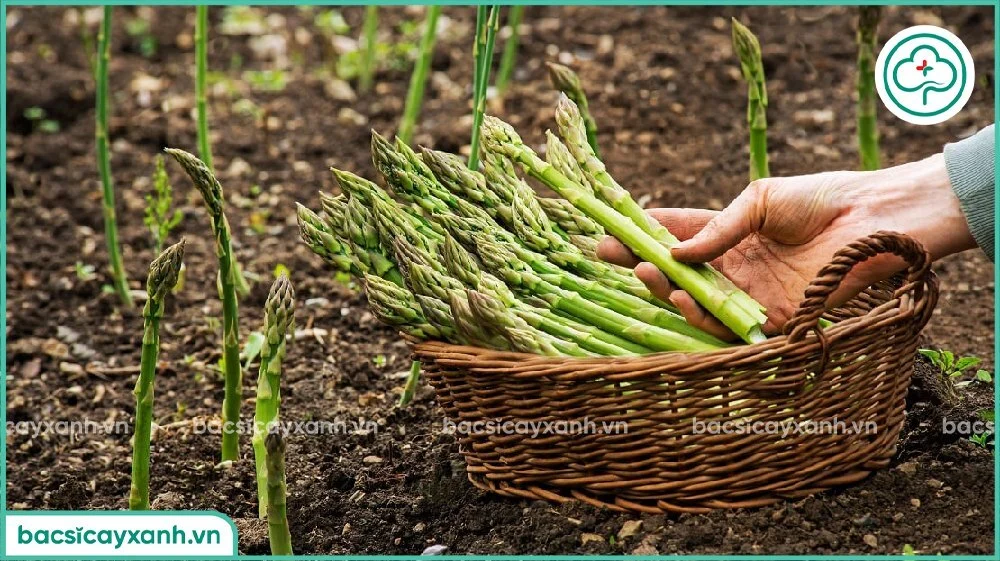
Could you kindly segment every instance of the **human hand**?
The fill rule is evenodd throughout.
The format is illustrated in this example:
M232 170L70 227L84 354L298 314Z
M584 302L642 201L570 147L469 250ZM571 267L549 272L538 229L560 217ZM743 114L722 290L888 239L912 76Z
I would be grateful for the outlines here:
M828 263L836 251L859 238L884 229L908 234L924 245L934 259L976 246L949 180L941 153L918 162L871 172L840 171L793 177L764 179L752 182L723 212L698 209L653 209L649 213L682 241L671 249L675 259L687 262L709 262L767 308L768 323L763 328L769 335L777 332L792 317L810 281ZM674 304L690 323L722 338L733 339L732 333L696 303L688 293L673 288L665 275L651 263L640 262L622 243L608 236L598 245L598 256L613 263L635 268L635 274L659 298ZM831 296L829 306L840 305L874 283L906 267L904 261L892 255L879 255L855 267Z

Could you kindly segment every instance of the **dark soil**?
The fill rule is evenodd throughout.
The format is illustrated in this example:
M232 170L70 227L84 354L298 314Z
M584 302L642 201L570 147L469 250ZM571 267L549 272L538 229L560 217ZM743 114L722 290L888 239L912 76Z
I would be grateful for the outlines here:
M212 35L211 64L235 81L213 89L211 117L215 163L227 191L238 259L262 279L241 303L243 333L259 328L269 279L279 263L289 268L299 297L298 329L285 366L282 419L374 423L377 428L330 436L289 436L288 468L290 521L296 553L418 553L431 544L447 545L453 553L900 553L905 545L926 553L979 554L993 552L993 456L961 435L943 435L942 420L976 420L979 410L992 407L992 387L972 383L948 404L925 382L938 376L920 364L896 463L857 485L774 507L678 517L621 515L584 506L518 501L485 494L468 484L456 441L442 432L440 411L426 386L406 410L394 407L409 361L396 333L375 323L361 295L336 280L298 240L292 202L316 206L318 190L336 190L326 168L333 165L374 177L368 154L369 127L390 134L400 114L408 78L405 69L380 72L375 93L352 101L327 93L322 43L308 11L281 8L271 33L286 39L288 87L281 93L255 93L239 80L242 69L267 69L282 64L252 50L247 36ZM546 81L543 62L560 57L576 67L587 85L610 170L649 206L722 207L745 186L744 89L729 44L729 16L749 22L763 41L769 81L772 171L782 175L853 168L853 11L845 8L534 8L528 8L517 72L501 113L535 143L551 124L555 95ZM101 289L108 282L93 141L93 86L70 10L13 7L8 10L7 421L132 421L142 319ZM212 242L201 201L175 166L168 166L185 219L171 238L187 237L187 284L167 305L156 393L157 434L153 446L152 483L155 509L216 509L236 519L244 553L267 553L266 527L257 520L251 460L217 468L219 437L194 430L220 410L218 303ZM117 9L111 69L113 162L124 258L136 290L154 251L141 217L154 157L165 145L194 150L192 9ZM122 509L129 488L129 430L108 434L7 436L7 501L11 509ZM937 127L915 127L880 112L885 166L921 158L993 121L993 13L987 8L887 9L881 39L910 24L943 22L970 45L978 73L974 97L960 115ZM936 263L943 295L925 335L926 345L978 356L993 370L993 268L980 252L971 252ZM444 9L450 20L440 41L416 142L455 152L468 144L471 9ZM153 18L157 53L146 58L124 23L140 15ZM38 106L61 125L58 134L35 131L23 110ZM383 29L419 17L419 9L383 9ZM250 116L235 109L241 97L255 102L262 114ZM634 536L618 536L629 520L642 520ZM342 11L355 30L360 25L360 9ZM243 387L249 399L257 375L252 367ZM95 278L77 274L77 264L95 266Z

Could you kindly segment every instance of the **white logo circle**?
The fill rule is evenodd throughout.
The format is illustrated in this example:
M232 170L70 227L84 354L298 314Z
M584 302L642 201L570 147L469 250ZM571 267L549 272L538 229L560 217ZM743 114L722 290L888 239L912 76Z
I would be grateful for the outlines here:
M894 115L907 122L919 125L933 125L947 120L959 112L970 99L975 80L974 65L970 51L957 36L940 27L928 25L918 25L906 29L893 36L883 47L879 54L875 69L876 88L884 104Z

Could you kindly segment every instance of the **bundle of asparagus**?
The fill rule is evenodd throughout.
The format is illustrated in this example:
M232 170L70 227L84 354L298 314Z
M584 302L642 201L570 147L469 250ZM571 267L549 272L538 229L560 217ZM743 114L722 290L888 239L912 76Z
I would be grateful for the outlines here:
M549 132L546 162L525 146L510 126L490 116L482 125L481 171L470 170L459 156L426 149L416 151L398 139L393 142L373 132L372 160L390 190L343 170L332 170L343 194L335 196L321 194L322 210L315 212L299 204L298 217L302 240L337 271L350 273L363 284L374 316L411 337L556 356L620 356L666 351L698 352L723 348L728 344L686 323L671 305L657 299L627 270L595 259L596 242L607 232L619 237L642 258L652 262L743 339L750 342L762 340L763 309L710 266L691 266L673 260L668 249L677 241L665 228L653 222L608 173L587 140L586 127L575 104L563 96L557 112L561 138ZM518 174L518 165L564 198L541 198Z

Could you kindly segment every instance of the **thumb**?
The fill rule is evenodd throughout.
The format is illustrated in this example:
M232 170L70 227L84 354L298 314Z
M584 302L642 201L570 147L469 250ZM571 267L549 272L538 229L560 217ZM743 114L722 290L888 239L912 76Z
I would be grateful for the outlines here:
M735 246L752 233L759 231L764 222L766 199L766 183L759 180L751 183L729 206L714 217L694 236L675 245L671 250L673 257L680 261L689 262L709 262L719 257Z

